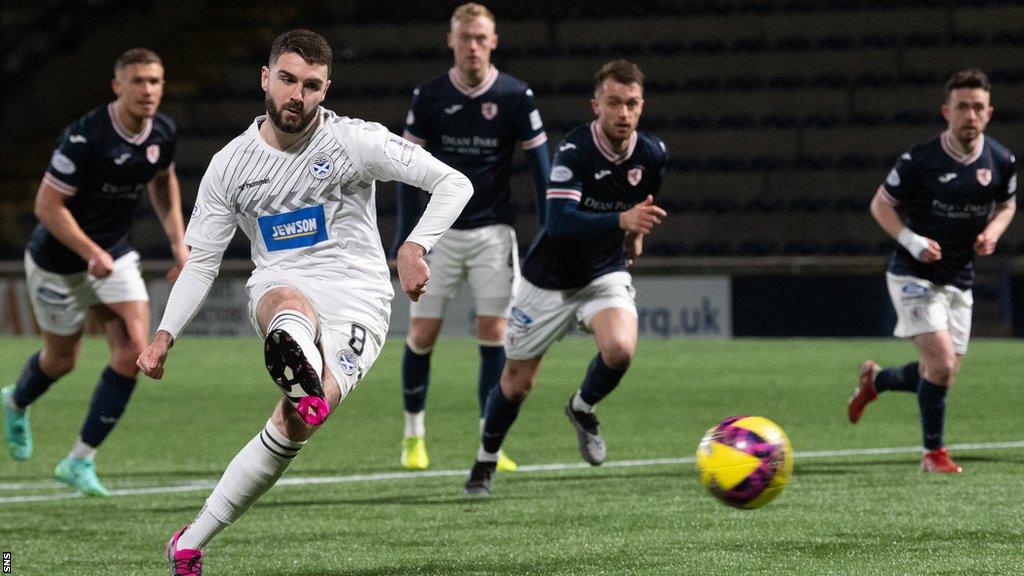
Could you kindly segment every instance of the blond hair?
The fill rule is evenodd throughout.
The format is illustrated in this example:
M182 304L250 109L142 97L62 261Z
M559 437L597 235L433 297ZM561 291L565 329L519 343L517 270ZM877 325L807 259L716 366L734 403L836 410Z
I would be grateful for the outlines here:
M479 17L485 17L495 24L495 18L491 11L483 5L473 2L469 2L459 6L453 11L450 21L453 28L456 21L469 22Z

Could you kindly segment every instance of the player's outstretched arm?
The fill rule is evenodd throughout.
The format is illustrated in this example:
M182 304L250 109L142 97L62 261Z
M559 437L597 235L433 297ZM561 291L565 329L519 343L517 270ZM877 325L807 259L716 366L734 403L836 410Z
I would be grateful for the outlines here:
M884 187L880 186L870 204L870 212L873 217L884 230L899 243L916 259L925 263L929 263L941 260L941 246L934 240L918 235L904 225L903 221L896 210L896 206Z
M88 263L88 273L97 278L104 278L113 271L113 259L110 254L90 239L82 229L66 205L68 197L44 180L37 193L34 209L35 215L45 228L62 243Z
M153 339L140 355L136 363L144 374L155 379L162 378L165 363L168 353L176 338L201 307L219 270L223 252L194 248L190 253L183 269L172 289L159 327Z
M180 185L173 164L165 170L158 172L149 183L148 188L151 203L167 235L175 262L175 266L167 273L167 281L174 282L182 269L188 256L188 249L184 241L184 225L181 207Z

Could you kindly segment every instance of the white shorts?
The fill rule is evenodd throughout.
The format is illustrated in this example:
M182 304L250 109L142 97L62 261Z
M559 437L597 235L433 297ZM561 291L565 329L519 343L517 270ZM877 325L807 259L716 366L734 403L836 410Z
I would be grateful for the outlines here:
M431 272L426 291L417 302L411 302L410 313L411 318L442 318L448 302L456 296L464 280L468 280L475 302L475 311L478 316L506 317L509 313L511 296L518 278L518 251L515 233L512 227L504 224L496 224L479 228L466 230L449 229L441 238L426 257Z
M910 338L918 335L943 331L949 331L956 354L965 355L968 346L970 335L973 300L972 290L965 290L949 285L941 285L913 276L900 276L887 272L887 283L890 296L898 317L894 335L901 338Z
M24 258L27 285L30 300L38 325L43 331L62 336L71 336L80 332L86 319L89 307L98 304L111 304L123 302L148 302L149 298L140 270L138 252L131 251L114 260L113 273L99 280L86 272L59 274L40 268L27 251Z
M590 331L591 320L601 310L616 308L628 310L636 317L635 291L631 284L631 275L625 271L611 273L598 277L582 288L571 290L551 290L539 288L523 278L515 296L505 340L506 357L521 360L537 358L543 355L553 343L562 338L575 321L586 331Z
M252 324L261 339L266 336L260 328L256 316L256 308L261 298L274 288L287 287L300 291L317 311L317 343L323 356L324 363L339 384L342 400L354 389L367 373L377 358L383 345L387 324L381 332L379 323L371 320L380 314L389 315L389 304L384 302L384 309L366 310L374 306L359 306L357 311L351 299L344 302L337 289L332 289L332 284L304 279L300 282L291 282L281 279L247 283L249 294L249 316Z

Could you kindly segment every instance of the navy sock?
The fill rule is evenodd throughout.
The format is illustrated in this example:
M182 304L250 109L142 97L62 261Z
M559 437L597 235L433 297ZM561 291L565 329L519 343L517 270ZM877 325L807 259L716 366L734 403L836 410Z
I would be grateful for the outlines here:
M876 391L880 392L888 390L892 390L912 392L918 392L920 378L918 362L912 362L901 367L887 368L879 372L875 380L875 385Z
M21 408L27 407L46 392L56 379L50 377L43 372L39 363L40 352L37 352L27 360L17 381L13 396L14 403Z
M108 366L103 372L93 394L89 411L80 432L83 442L93 447L98 447L112 430L123 413L136 384L136 378L122 376Z
M517 418L521 403L517 403L505 397L501 390L500 386L495 386L489 395L485 411L485 422L482 437L482 444L485 451L492 453L498 452L510 428Z
M943 447L943 439L942 439L946 401L946 396L948 391L946 387L940 386L921 378L917 393L925 448L929 451Z
M580 389L580 397L587 404L593 406L615 389L624 375L626 370L619 371L608 367L602 360L599 352L592 361Z
M417 354L406 344L402 362L402 380L404 407L407 412L417 413L424 410L429 382L430 361L431 353Z
M497 346L479 345L480 363L478 385L478 395L480 414L482 418L485 413L487 401L492 389L498 386L506 357L503 346Z

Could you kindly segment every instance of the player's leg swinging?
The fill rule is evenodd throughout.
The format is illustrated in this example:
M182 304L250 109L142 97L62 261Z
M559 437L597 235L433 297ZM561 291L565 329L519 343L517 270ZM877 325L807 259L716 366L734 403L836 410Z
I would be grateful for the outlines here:
M264 350L266 366L272 378L305 421L311 425L318 425L327 419L330 408L326 400L321 381L323 370L323 357L316 343L318 328L315 310L307 298L298 290L292 287L280 286L272 289L261 298L256 308L256 320L265 338Z
M11 456L16 460L26 460L32 455L33 447L29 414L31 404L48 391L52 384L74 369L81 346L82 334L81 330L71 335L61 335L43 330L43 347L26 361L15 384L3 388L0 401L3 405L4 423L4 438Z
M258 434L243 447L230 463L196 519L173 535L167 547L168 560L184 574L189 566L201 561L203 548L221 531L243 515L254 502L273 486L322 422L312 425L308 416L288 394L277 403L269 419ZM315 367L318 385L322 390L326 409L322 414L324 420L342 399L341 387L332 373L324 364L322 351L314 341L317 329L315 311L311 303L297 290L287 287L277 287L264 295L256 307L256 321L269 340L277 330L286 334L301 350L305 363ZM308 359L315 356L316 364ZM275 371L268 364L268 371Z
M912 339L919 353L920 363L920 379L917 392L923 436L923 443L926 453L922 461L922 469L926 471L956 473L962 470L949 456L944 446L943 437L946 397L949 389L953 384L961 364L962 356L955 353L953 340L949 331L917 335Z
M636 315L630 310L622 308L607 308L597 312L589 323L598 347L598 353L591 362L581 386L570 398L564 410L576 432L581 456L592 465L599 465L605 460L607 450L605 442L599 431L599 423L594 413L594 406L616 388L630 365L636 349L638 328Z
M521 406L535 385L543 355L534 358L524 359L508 359L504 366L499 385L493 388L487 400L480 446L477 453L475 462L464 488L466 494L472 496L490 496L493 473L497 467L500 456L501 445L518 415Z

